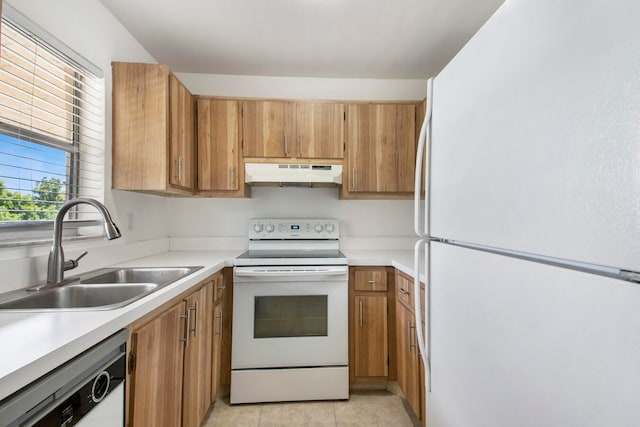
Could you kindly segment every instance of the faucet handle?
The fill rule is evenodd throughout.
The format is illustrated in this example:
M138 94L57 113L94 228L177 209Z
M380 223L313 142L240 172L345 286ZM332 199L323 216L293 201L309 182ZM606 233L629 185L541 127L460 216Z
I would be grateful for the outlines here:
M83 251L76 259L66 260L64 263L64 271L76 268L79 264L79 260L88 254L88 251Z

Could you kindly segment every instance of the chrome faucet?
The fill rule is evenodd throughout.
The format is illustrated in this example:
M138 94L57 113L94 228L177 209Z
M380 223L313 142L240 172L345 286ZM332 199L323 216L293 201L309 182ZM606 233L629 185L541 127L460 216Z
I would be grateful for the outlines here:
M88 204L96 208L102 216L104 223L105 236L107 240L112 240L121 237L121 233L116 225L113 221L107 209L103 204L96 200L88 198L77 198L68 201L63 204L57 213L54 223L53 243L48 260L47 285L54 284L60 284L64 279L64 271L77 267L79 259L86 255L86 251L81 254L77 259L65 261L62 246L62 237L63 219L66 213L70 208L79 204Z

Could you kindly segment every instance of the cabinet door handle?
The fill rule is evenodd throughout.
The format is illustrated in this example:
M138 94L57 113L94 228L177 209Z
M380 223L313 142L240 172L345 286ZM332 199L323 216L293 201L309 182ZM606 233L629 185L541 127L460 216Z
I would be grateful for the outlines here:
M303 135L301 135L299 139L299 156L302 157L303 151Z
M359 302L359 319L360 327L363 327L363 302L361 299Z
M230 187L234 187L235 185L235 167L231 167L229 171L229 177Z
M193 329L190 329L189 331L194 333L194 338L197 337L198 321L198 302L195 302L194 307L195 308L189 309L188 308L189 313L190 311L194 311L194 325Z
M175 161L177 166L176 169L176 178L178 182L181 182L182 180L182 158L180 155Z
M188 347L189 343L190 320L191 318L191 311L192 310L188 309L186 311L186 315L181 315L178 317L185 319L185 333L184 338L183 338L178 341L185 342L185 347Z
M215 334L218 335L222 338L223 334L223 312L221 309L219 316L217 317L219 320L219 325L218 332Z
M288 136L286 132L284 132L284 140L285 148L284 146L285 156L287 156L289 155L288 142Z
M411 330L414 329L414 326L411 326L411 322L409 321L407 321L407 330L408 348L408 352L411 353L412 351L412 347L416 347L414 346L416 345L412 344L412 337Z
M377 282L374 280L369 280L368 282L369 284L373 284Z
M352 167L351 176L351 186L350 184L351 190L353 190L355 189L356 175L355 167Z

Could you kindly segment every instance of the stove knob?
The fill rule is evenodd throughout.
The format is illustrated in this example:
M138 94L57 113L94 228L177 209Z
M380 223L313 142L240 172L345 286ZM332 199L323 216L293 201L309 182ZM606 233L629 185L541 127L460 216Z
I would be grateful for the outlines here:
M266 226L266 232L271 233L275 230L275 228L273 224L269 224L267 225Z
M334 224L326 224L325 226L325 230L329 233L331 233L335 231L335 227Z
M256 222L253 226L254 231L257 233L258 233L262 232L263 228L263 224L257 223Z
M316 224L314 228L317 233L321 233L323 230L323 226L320 224Z

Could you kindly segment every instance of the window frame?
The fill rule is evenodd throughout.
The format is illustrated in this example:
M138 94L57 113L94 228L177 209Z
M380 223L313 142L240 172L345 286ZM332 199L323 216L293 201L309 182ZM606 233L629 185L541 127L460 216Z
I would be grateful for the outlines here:
M0 122L0 134L11 136L11 131L20 131L20 140L64 151L69 154L69 166L65 191L67 200L80 197L81 165L81 113L82 92L79 86L79 73L74 71L73 91L73 104L70 110L72 114L71 137L67 142L61 142L50 136L22 128L11 124ZM5 25L2 21L6 20L26 34L48 45L54 55L61 56L65 62L77 67L98 79L104 79L104 74L102 70L45 30L10 5L5 3L1 10L0 25ZM0 222L0 248L44 243L52 240L51 234L44 234L53 231L54 219L49 220L36 220L8 221ZM78 219L78 209L74 207L68 211L65 222L65 230L73 231L81 228L101 226L102 222L97 219ZM75 233L65 238L70 240L95 238L101 236L96 234L82 235ZM22 238L12 237L17 233L28 233L28 237ZM2 235L6 233L11 233L10 238ZM105 191L103 180L102 199ZM104 133L102 142L104 147ZM103 97L105 88L103 84ZM103 114L103 127L105 118Z

